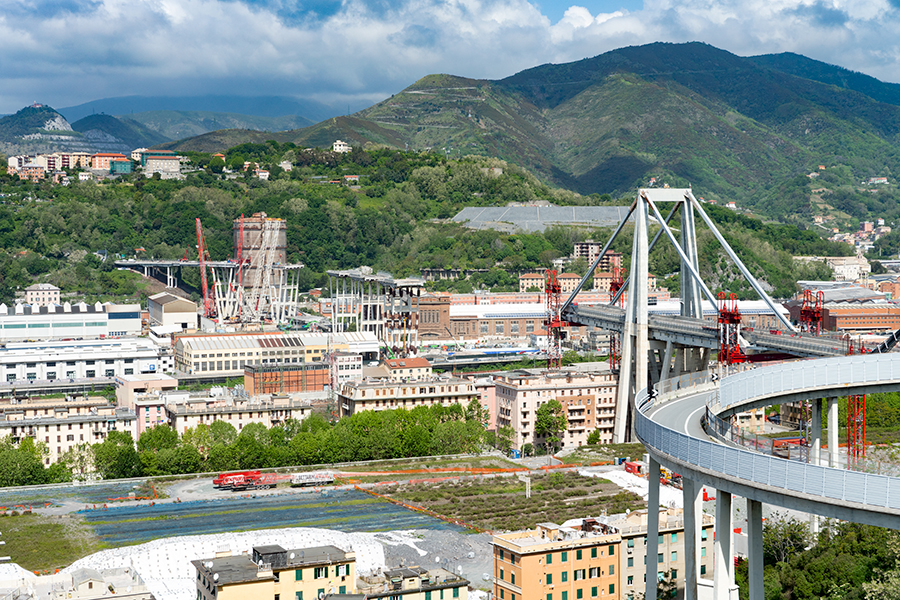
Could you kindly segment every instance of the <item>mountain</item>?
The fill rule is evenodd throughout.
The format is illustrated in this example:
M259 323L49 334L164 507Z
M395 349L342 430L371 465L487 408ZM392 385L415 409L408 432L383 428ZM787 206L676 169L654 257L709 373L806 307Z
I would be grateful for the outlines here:
M314 122L349 112L348 106L344 104L340 106L330 105L307 99L279 96L202 95L204 96L162 96L158 97L142 96L132 96L101 99L74 106L61 109L61 113L71 120L76 120L95 113L132 116L130 114L165 110L178 111L203 111L228 113L252 116L277 117L297 115ZM353 110L360 110L364 105L351 106Z
M748 60L758 65L776 70L799 77L859 92L875 100L900 106L900 84L883 82L873 77L837 66L814 60L798 54L788 52L778 54L762 55L749 57Z
M894 150L900 135L900 107L888 101L894 86L863 77L839 77L841 70L816 61L741 57L702 43L673 44L657 43L620 49L572 63L542 65L494 82L447 75L429 75L384 101L349 116L330 119L304 129L270 135L270 139L326 148L337 138L359 145L369 142L402 148L431 149L455 155L477 154L495 156L531 169L548 181L584 193L621 194L648 183L651 177L674 186L692 185L709 199L732 200L773 216L808 215L814 208L806 175L820 166L834 167L845 187L868 177L900 172L900 155ZM174 144L170 147L210 151L222 149L223 136L210 134ZM846 203L845 215L862 217L871 196ZM227 142L259 141L257 134L230 132Z
M169 141L170 139L134 120L118 118L108 115L98 114L85 117L72 124L73 129L80 132L99 149L105 151L130 153L134 148L147 147Z
M296 129L312 125L313 121L296 115L274 116L256 116L243 114L200 111L157 110L119 116L120 119L129 119L158 134L166 141L191 137L222 129L243 129L263 131L280 131Z
M0 119L0 151L11 154L22 152L36 152L60 149L74 151L92 149L91 143L79 132L75 131L63 116L51 107L39 104L35 104Z

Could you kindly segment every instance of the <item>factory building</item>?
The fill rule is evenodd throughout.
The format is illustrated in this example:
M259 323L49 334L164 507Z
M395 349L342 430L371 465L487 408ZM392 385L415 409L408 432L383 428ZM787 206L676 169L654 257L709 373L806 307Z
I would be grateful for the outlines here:
M11 307L0 303L0 342L32 340L78 339L134 336L140 334L142 329L140 304L115 305L111 303L90 305L82 303L72 305L67 302L61 305L57 304L41 306L34 304L17 304Z

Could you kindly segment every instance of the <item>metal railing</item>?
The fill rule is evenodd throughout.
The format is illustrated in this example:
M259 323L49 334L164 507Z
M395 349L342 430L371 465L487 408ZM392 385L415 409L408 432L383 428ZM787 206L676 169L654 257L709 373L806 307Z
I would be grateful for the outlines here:
M738 480L752 487L765 486L783 490L786 495L804 495L842 502L896 510L900 510L900 478L854 471L850 471L786 460L689 436L649 419L645 413L660 402L674 401L673 395L663 393L661 385L655 398L651 398L647 389L641 390L635 398L635 431L640 441L650 449L670 456L682 463ZM721 384L720 399L727 396L727 407L737 407L743 401L762 399L766 394L777 395L778 391L801 389L804 381L808 387L817 387L824 381L833 386L852 384L858 381L873 384L900 379L900 355L894 361L888 356L864 356L791 363L749 371L725 379ZM725 387L730 379L737 379L738 383ZM685 385L677 389L679 397ZM694 392L700 392L704 386L698 386ZM696 374L701 382L703 374ZM749 388L752 380L755 388Z
M756 452L789 460L804 462L809 462L809 448L804 437L802 444L784 443L778 443L776 439L760 436L742 429L738 425L719 418L707 406L704 421L704 431L721 441L748 448Z

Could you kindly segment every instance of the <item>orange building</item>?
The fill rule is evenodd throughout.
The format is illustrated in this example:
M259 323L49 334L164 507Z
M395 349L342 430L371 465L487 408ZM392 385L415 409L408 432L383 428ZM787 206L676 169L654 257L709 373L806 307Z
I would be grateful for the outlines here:
M837 331L890 330L900 329L900 305L887 302L838 302L834 303L826 303L823 309L823 326L826 330Z
M104 170L108 171L110 167L110 160L128 160L128 157L120 153L98 153L91 156L91 168L95 170Z
M244 367L244 389L252 396L264 394L284 394L321 391L325 390L330 383L329 365L322 363L300 364L286 364L282 363L273 365L248 365Z
M568 528L549 523L538 524L537 529L494 535L493 542L494 599L502 600L587 600L591 599L618 600L620 596L618 572L621 536L616 529L592 519L584 519L580 529Z

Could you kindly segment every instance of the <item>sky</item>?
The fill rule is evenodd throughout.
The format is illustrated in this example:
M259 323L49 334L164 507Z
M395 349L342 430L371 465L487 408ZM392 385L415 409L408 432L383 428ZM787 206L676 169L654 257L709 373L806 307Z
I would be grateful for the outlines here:
M35 101L61 108L97 99L134 95L198 96L207 94L274 95L308 98L335 104L378 102L430 73L446 73L475 78L498 79L539 64L575 61L624 46L662 41L673 42L702 41L742 56L791 51L893 82L900 82L900 0L188 0L4 0L0 16L0 113L11 113Z

